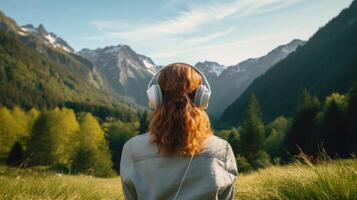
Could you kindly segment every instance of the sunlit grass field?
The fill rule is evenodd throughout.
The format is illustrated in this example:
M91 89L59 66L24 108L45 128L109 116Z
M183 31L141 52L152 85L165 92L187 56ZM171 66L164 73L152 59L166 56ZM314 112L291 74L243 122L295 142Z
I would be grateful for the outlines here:
M4 199L45 200L55 199L56 200L97 200L104 199L102 200L124 199L122 191L119 177L111 178L97 178L89 176L75 175L65 175L48 172L38 172L38 170L8 169L10 168L0 167L0 200Z
M330 161L315 165L296 163L285 166L274 166L249 174L239 176L236 183L236 191L235 195L236 199L302 199L357 199L357 159L349 160L342 160ZM13 168L0 167L0 199L26 199L31 200L54 199L59 200L66 199L123 199L119 177L111 178L98 178L78 175L74 176L70 175L63 175L45 171L17 169Z
M309 163L305 164L297 163L282 167L274 166L249 174L239 177L236 186L237 190L235 196L238 199L263 199L286 200L298 200L307 199L322 200L337 199L341 200L350 199L357 199L357 159L352 160L340 160L325 162L314 166Z

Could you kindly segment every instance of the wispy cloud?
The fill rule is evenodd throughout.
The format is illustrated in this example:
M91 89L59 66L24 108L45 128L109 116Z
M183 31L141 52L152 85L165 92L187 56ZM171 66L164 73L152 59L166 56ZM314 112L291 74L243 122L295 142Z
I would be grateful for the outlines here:
M234 28L230 28L230 29L222 31L211 33L213 34L202 35L204 36L191 37L181 42L176 45L168 47L163 53L155 54L152 56L163 57L176 56L180 54L181 53L193 50L197 48L197 47L201 48L208 45L207 44L207 43L213 40L218 39L227 35L231 33L236 29Z
M139 23L130 21L118 20L120 21L112 20L107 20L95 21L89 22L104 34L100 36L90 37L87 37L91 39L100 39L100 37L129 39L134 38L141 41L150 40L154 38L190 33L207 24L214 24L231 16L241 17L259 13L260 12L265 12L268 10L272 10L291 3L297 0L237 0L227 3L212 3L208 5L190 5L188 10L181 11L174 17L163 20L151 22Z
M202 51L218 49L226 50L232 48L232 47L236 48L238 46L249 44L255 44L264 41L272 39L284 37L289 35L288 32L282 32L278 34L266 35L257 37L250 39L241 40L233 42L228 42L217 44L211 45L213 44L208 44L200 46L199 45L193 46L190 48L183 48L175 49L171 51L166 51L163 53L154 54L152 55L153 57L162 58L168 57L177 56L181 54L188 53L194 51Z
M187 5L187 8L178 12L172 16L159 20L148 20L138 19L134 21L126 20L111 20L91 21L90 24L96 28L100 34L98 35L86 37L87 40L116 40L127 43L134 46L140 46L145 48L152 47L151 52L145 52L152 56L160 60L167 58L187 56L191 52L197 55L198 52L217 52L216 49L231 49L248 42L249 40L242 40L242 38L236 38L239 33L239 27L231 27L224 22L235 20L277 10L301 0L234 0L219 3L215 2L203 4L195 4ZM254 40L262 40L266 37L256 39ZM217 28L223 24L222 28ZM275 35L268 37L276 37Z

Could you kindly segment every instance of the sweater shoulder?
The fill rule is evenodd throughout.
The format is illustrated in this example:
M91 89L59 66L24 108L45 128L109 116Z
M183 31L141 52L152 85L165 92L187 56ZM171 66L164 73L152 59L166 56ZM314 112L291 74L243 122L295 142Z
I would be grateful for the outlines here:
M207 139L204 151L202 153L207 155L211 157L215 157L223 161L225 161L227 153L229 147L229 143L225 140L214 135L213 135Z
M154 143L152 143L152 136L149 132L144 134L138 135L130 139L125 143L124 148L126 148L126 146L130 146L130 150L136 160L139 160L150 157L154 157L158 156L158 149ZM210 135L205 142L205 146L204 150L200 153L198 155L200 156L213 157L223 161L227 160L226 159L227 152L229 147L229 143L225 140L214 135Z

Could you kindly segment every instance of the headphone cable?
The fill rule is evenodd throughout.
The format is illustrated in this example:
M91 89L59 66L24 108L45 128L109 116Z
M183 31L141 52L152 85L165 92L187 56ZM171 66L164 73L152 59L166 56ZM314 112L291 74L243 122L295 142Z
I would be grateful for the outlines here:
M173 200L176 200L181 188L186 177L192 162L194 156L192 153L191 158L189 162L188 166L182 179L179 187L177 191Z

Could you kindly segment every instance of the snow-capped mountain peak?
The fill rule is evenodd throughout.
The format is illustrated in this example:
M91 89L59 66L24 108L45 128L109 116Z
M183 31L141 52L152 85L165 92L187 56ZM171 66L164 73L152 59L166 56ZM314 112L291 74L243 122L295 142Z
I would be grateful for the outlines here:
M195 66L200 70L206 75L210 74L214 74L215 76L219 76L224 70L226 67L223 65L219 64L216 62L209 61L205 61L203 62L198 62Z
M55 34L51 32L48 32L42 24L38 24L40 25L36 28L32 24L28 24L20 27L21 30L18 31L19 34L24 36L30 34L32 34L43 39L44 43L45 43L55 48L61 49L63 50L71 53L74 52L73 48L70 46L69 46L67 42L60 37L59 37Z
M89 49L83 49L77 53L77 54L86 58L95 63L99 70L118 94L131 97L139 104L143 105L147 105L146 92L145 94L147 84L151 78L156 72L156 65L150 58L140 54L138 54L128 46L120 44L122 45L110 46L102 48L98 48L93 50Z
M131 49L128 45L124 45L120 44L120 45L113 46L109 46L102 48L98 48L94 50L91 50L87 48L83 49L82 50L78 52L78 54L88 58L89 59L94 61L98 61L98 58L101 58L106 57L108 61L108 59L116 59L119 63L124 62L129 65L132 68L146 71L153 75L154 74L156 73L156 66L152 59L143 55L139 54L138 54ZM117 66L120 67L120 65Z

